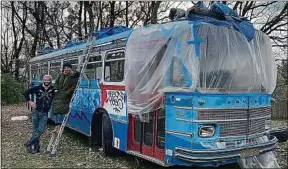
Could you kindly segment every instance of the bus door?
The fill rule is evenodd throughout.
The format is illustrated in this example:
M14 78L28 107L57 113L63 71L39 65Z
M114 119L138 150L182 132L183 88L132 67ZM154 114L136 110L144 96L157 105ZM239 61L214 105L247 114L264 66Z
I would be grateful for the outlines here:
M165 135L165 113L164 109L160 109L153 112L150 112L148 116L147 117L148 121L146 122L141 122L138 115L134 116L130 114L129 119L129 137L128 148L133 151L135 151L141 154L152 157L158 159L162 161L164 160Z
M118 50L108 51L105 56L104 73L104 80L101 84L102 96L102 103L101 101L102 106L108 113L112 124L113 136L113 146L117 149L119 149L123 151L127 151L128 119L127 112L126 95L124 83L124 71L125 51L122 49L116 49Z

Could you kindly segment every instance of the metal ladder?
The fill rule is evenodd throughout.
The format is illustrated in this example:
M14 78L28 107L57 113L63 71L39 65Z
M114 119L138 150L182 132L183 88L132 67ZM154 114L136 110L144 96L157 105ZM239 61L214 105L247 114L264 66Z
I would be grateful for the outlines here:
M60 139L65 127L69 117L71 110L73 101L76 95L76 92L79 87L84 75L84 69L86 66L89 60L91 52L91 49L93 45L94 36L90 35L85 48L83 51L83 55L87 55L84 58L85 60L81 69L81 62L83 62L83 60L80 60L79 68L80 68L81 70L79 78L75 89L69 104L69 110L67 114L65 116L63 120L59 131L58 134L54 132L53 132L47 148L46 152L49 153L49 157L53 158L54 157L55 157L56 150L59 143Z

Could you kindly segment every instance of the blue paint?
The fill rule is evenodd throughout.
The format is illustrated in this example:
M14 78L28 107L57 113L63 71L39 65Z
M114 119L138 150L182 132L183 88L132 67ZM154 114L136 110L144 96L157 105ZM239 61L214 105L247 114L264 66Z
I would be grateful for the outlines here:
M117 138L120 140L119 149L119 150L123 151L127 151L128 133L128 125L123 123L121 123L117 121L114 121L112 118L111 122L112 120L113 134L113 138ZM113 146L115 140L113 139Z
M219 124L212 122L208 123L192 122L192 120L196 120L198 111L197 108L222 108L226 109L233 108L243 108L248 109L248 99L249 101L249 108L255 108L265 106L271 106L271 95L267 94L259 94L255 93L249 94L203 94L198 92L192 93L170 92L165 94L166 112L166 117L165 126L166 133L165 136L165 148L173 151L174 154L175 147L179 147L190 150L206 150L211 148L204 147L201 143L213 143L219 141L220 132L220 128ZM165 162L172 165L193 166L202 166L202 167L222 165L237 162L237 158L232 158L228 160L216 163L214 162L194 163L179 159L173 156L166 155L165 156ZM198 130L200 126L206 124L214 125L216 131L213 137L209 138L201 138L198 134ZM181 135L173 134L168 132L167 130L176 132L181 133L189 134L193 133L193 136ZM242 137L237 138L225 139L225 141L231 141ZM203 105L199 104L199 99L205 102ZM200 157L205 157L205 155L200 155L196 156L202 158ZM195 154L191 154L191 156L195 156ZM212 156L206 154L206 156Z
M195 44L195 51L196 57L198 57L199 59L200 55L200 50L199 46L201 42L202 44L204 41L204 40L199 38L197 34L197 27L200 23L201 22L197 22L197 21L193 23L192 31L193 33L194 40L190 41L188 41L188 44Z
M80 86L78 87L83 88L88 88L89 84L89 81L87 80L81 80L80 82Z
M90 80L90 88L93 89L100 89L99 83L98 80Z
M93 114L95 110L95 109L100 107L101 99L101 94L100 96L101 90L99 89L95 89L97 85L93 84L94 82L92 84L93 88L88 88L89 81L85 80L81 81L81 87L79 87L76 91L75 98L72 104L71 112L68 120L67 125L71 128L79 130L80 132L89 136L91 135L91 127ZM55 117L52 110L51 110L50 115L51 120L55 121Z
M176 25L174 24L170 29L166 29L162 24L159 24L159 26L162 32L166 38L169 38L170 37L172 32L174 29Z

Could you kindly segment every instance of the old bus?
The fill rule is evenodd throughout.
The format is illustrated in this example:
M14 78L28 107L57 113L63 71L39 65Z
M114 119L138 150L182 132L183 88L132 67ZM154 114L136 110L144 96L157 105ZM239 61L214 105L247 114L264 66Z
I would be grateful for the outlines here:
M254 38L249 41L241 32L224 26L186 20L163 23L131 30L119 31L111 35L94 39L87 66L83 67L86 78L82 80L75 92L76 96L72 104L72 108L67 127L79 132L91 138L92 142L102 145L105 155L112 155L117 151L122 151L164 166L180 165L185 166L215 166L237 162L239 158L253 156L275 150L277 139L269 134L269 124L271 116L271 96L276 84L276 67L274 63L269 37L256 29ZM87 42L38 56L30 60L30 81L32 85L37 85L44 74L52 74L54 81L61 72L63 62L70 61L75 72L79 64L83 64L84 56L83 52ZM54 121L53 106L49 114L49 118ZM106 31L116 30L112 28Z

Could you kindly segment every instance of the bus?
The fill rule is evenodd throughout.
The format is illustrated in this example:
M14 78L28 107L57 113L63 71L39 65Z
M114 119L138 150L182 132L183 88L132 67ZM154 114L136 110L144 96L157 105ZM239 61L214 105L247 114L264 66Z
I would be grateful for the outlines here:
M146 26L131 30L114 28L105 29L108 33L93 39L87 65L82 68L85 76L81 81L79 87L75 89L75 98L72 103L71 112L66 127L81 133L90 138L91 142L102 146L105 156L111 156L120 151L139 157L163 166L216 166L234 163L239 159L258 155L275 150L277 143L277 139L269 134L271 119L271 94L275 88L277 72L269 37L256 29L253 40L249 40L240 32L232 28L210 23L179 20L165 23ZM74 71L83 64L86 56L83 52L88 42L40 55L30 60L30 85L37 85L45 74L51 74L54 81L60 73L64 62L69 61L73 66ZM54 122L53 107L49 113L49 118Z

